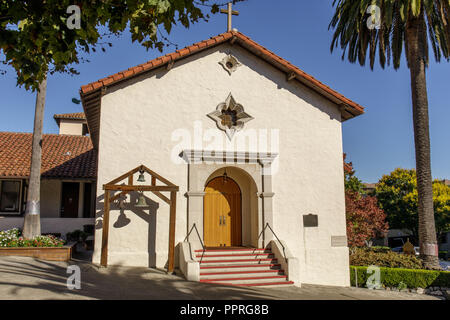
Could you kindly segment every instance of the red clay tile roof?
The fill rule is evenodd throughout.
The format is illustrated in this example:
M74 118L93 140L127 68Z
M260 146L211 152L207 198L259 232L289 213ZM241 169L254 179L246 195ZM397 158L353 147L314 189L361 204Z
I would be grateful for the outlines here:
M54 119L56 122L59 127L60 125L61 120L69 120L82 121L84 124L86 121L86 117L83 111L79 113L72 113L60 114L56 114L54 115Z
M89 84L81 87L81 95L85 95L92 92L132 77L133 76L166 64L172 61L180 59L210 47L215 46L233 39L237 40L240 45L244 44L248 49L251 48L254 53L269 60L279 67L284 67L285 71L293 73L297 79L303 82L307 82L329 94L350 107L354 111L353 115L358 115L364 113L364 108L358 104L345 97L341 94L333 90L313 77L279 56L268 50L241 33L236 31L230 31L211 38L207 40L200 42L166 55L117 73Z
M83 136L44 134L43 139L42 161L41 170L42 177L49 178L85 178L92 179L96 178L96 155L89 137ZM28 177L30 173L32 134L28 133L0 132L0 177Z
M80 112L78 113L72 113L60 114L56 114L54 115L54 119L60 119L77 120L86 120L86 118L84 112Z
M289 79L293 79L312 89L335 103L341 107L342 120L344 121L364 113L364 108L358 104L340 94L282 58L258 44L238 31L230 31L192 45L174 52L120 72L81 87L80 94L86 116L91 138L96 148L98 148L100 103L103 93L103 89L147 72L170 64L174 62L218 45L228 42L238 45L259 57L285 73Z

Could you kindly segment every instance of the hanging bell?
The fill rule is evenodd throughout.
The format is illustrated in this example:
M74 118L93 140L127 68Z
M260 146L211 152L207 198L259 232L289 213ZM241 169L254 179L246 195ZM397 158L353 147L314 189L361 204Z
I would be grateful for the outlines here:
M226 174L226 170L225 168L224 173L222 177L223 179L223 183L227 183L228 177L227 172Z
M139 182L145 182L144 172L142 171L140 171L140 174L137 180Z
M143 194L141 194L138 199L138 201L136 205L134 206L140 208L148 207L148 205L145 198Z

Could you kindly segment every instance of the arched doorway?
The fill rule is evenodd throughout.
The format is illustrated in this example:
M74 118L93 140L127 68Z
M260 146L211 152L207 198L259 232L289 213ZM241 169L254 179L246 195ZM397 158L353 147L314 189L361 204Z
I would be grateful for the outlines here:
M204 242L206 247L217 247L242 246L242 215L241 211L242 205L242 200L241 191L238 184L232 178L216 177L207 183L205 188L204 205Z

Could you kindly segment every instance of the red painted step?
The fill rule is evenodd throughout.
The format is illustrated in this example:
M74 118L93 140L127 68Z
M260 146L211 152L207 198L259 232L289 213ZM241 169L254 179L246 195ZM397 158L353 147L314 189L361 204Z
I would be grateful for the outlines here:
M277 267L282 266L279 264L251 264L247 265L236 265L218 266L200 266L200 269L206 269L223 268L236 268L255 267Z
M217 284L227 286L249 286L247 287L256 286L264 286L283 285L291 285L295 283L291 281L284 281L282 282L273 282L263 283L245 284L229 284L221 282L207 282L210 284Z
M278 275L280 276L276 276L256 277L246 277L232 278L228 278L208 279L201 279L200 282L213 282L232 281L239 281L254 280L273 279L279 279L283 278L285 279L288 277L285 275Z
M243 274L262 273L284 273L284 270L278 269L275 269L271 270L262 270L248 271L244 271L226 272L220 272L204 273L200 273L200 276L219 275L238 274Z
M277 259L273 259L269 258L267 259L244 259L226 260L215 260L203 261L205 260L200 261L201 265L203 263L219 263L236 262L246 262L263 261L273 261Z
M195 250L195 255L200 264L200 282L204 283L243 287L285 285L292 285L293 282L287 280L287 276L270 249L258 248L215 248L204 250Z
M195 250L195 252L221 252L240 251L265 251L269 252L270 250L262 248L231 248L227 249L210 249L202 250L204 249Z
M271 253L248 253L244 254L234 254L222 255L224 254L218 255L196 255L197 258L201 258L222 257L231 257L229 256L236 257L241 257L250 256L248 257L257 256L265 256L265 255L269 256L273 256L273 254Z

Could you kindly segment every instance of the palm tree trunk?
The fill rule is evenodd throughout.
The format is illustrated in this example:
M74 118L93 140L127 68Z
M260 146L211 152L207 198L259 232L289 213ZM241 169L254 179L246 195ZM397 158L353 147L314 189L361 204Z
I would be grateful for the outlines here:
M40 215L40 190L42 143L42 132L44 111L47 85L47 79L45 78L40 84L37 93L35 109L35 113L32 146L32 153L30 175L27 200L26 203L26 209L23 230L23 236L28 239L33 238L41 234Z
M428 104L426 81L426 46L427 42L426 33L426 29L423 14L419 18L409 19L406 29L407 56L409 69L410 69L412 94L414 134L418 196L418 205L420 256L424 263L425 268L430 269L439 269L438 250L436 235L433 203L430 146Z

